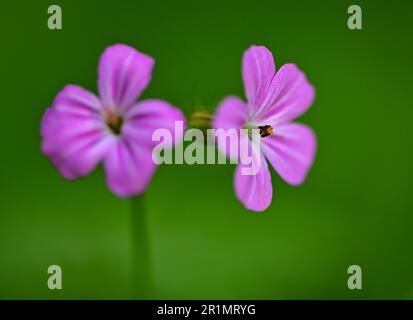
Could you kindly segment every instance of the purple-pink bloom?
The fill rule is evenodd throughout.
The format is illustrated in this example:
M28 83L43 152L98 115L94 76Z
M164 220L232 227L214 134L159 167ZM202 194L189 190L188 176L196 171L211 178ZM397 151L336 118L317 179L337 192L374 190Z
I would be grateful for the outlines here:
M112 192L121 197L136 195L145 191L156 168L152 158L152 132L159 128L165 128L174 133L174 121L185 121L182 112L165 101L153 99L135 102L150 82L154 63L154 59L126 45L118 44L107 48L101 56L98 69L98 85L99 97L77 85L67 85L58 94L51 107L46 110L41 125L41 134L43 138L42 151L51 161L65 178L73 179L89 174L101 161L104 166L108 186Z
M245 175L241 174L242 163L237 165L234 181L236 195L246 208L256 211L263 211L272 203L272 185L267 160L284 180L291 185L298 185L303 183L313 162L316 149L316 137L312 130L304 125L291 122L297 117L301 115L310 107L315 95L315 91L313 87L308 81L304 73L293 64L287 64L283 66L276 72L274 61L272 54L268 49L262 46L252 46L244 53L242 66L243 80L247 103L236 97L227 97L220 104L214 116L213 128L231 129L256 128L261 130L260 149L250 146L255 163L260 163L258 174L252 175ZM251 144L251 139L245 139Z

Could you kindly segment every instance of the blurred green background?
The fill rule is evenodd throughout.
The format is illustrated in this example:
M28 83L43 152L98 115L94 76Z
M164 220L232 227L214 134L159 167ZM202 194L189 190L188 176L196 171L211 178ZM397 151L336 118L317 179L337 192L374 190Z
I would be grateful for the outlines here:
M275 194L272 206L264 213L247 212L233 195L233 165L164 165L159 168L145 197L153 254L154 292L149 298L309 299L413 298L412 126L413 112L412 77L412 35L413 1L300 1L282 0L260 1L71 1L2 1L0 17L1 49L0 53L2 105L0 171L0 298L133 298L131 258L133 253L130 201L118 199L107 190L101 166L83 180L65 181L41 153L39 127L42 114L65 84L78 84L96 93L97 66L99 55L107 45L126 43L154 57L156 61L153 79L142 98L155 97L168 100L188 113L199 106L214 108L221 98L230 94L243 95L240 66L242 53L252 44L266 45L274 54L277 66L290 62L297 63L317 89L317 97L312 109L299 120L314 128L319 140L319 149L315 164L303 186L290 187L272 171ZM347 7L357 3L363 8L363 31L352 31L347 28ZM47 267L54 263L63 268L63 291L50 291L47 287ZM352 291L347 288L347 267L353 264L361 265L363 272L363 291ZM63 30L49 30L47 9L50 4L60 4L63 12Z

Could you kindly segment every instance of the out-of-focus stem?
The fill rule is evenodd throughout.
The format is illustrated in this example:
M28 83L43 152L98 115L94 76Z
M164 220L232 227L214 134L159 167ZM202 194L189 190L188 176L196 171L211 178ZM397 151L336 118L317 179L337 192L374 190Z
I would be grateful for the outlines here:
M144 204L144 199L143 195L139 195L131 198L131 224L132 230L131 234L132 238L132 270L133 292L133 298L138 299L149 299L153 298L152 260L152 252L151 248L149 226Z

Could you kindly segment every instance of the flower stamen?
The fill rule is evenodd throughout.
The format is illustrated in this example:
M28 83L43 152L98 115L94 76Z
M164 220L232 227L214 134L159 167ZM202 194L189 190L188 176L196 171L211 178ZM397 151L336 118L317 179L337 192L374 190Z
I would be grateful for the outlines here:
M265 125L263 126L258 126L258 128L260 131L260 135L263 139L264 138L273 134L274 130L272 126L270 125Z
M113 111L107 111L105 114L105 119L106 123L109 128L114 134L119 135L121 132L121 130L123 122L123 118L117 113Z

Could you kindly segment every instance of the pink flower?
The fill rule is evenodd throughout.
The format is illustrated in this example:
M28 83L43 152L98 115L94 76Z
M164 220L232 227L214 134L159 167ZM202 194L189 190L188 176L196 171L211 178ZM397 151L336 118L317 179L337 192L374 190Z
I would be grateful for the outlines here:
M165 128L174 132L175 121L184 121L184 117L180 110L164 101L154 99L135 102L150 82L154 62L152 58L126 45L119 44L107 48L101 56L98 69L98 88L100 97L78 86L68 85L57 95L51 107L46 110L41 126L41 134L43 138L42 151L51 161L65 178L74 179L88 174L101 162L103 163L109 188L115 194L122 197L131 196L145 191L156 168L152 158L152 132L159 128Z
M312 130L306 126L290 122L307 111L313 100L315 95L314 87L309 83L304 74L293 64L286 64L276 71L272 54L267 48L260 46L252 46L244 53L242 67L243 79L247 103L236 97L227 97L220 104L214 116L213 127L227 129L256 128L260 130L260 149L251 144L248 150L252 150L253 162L261 164L256 175L243 175L241 171L243 164L238 164L235 173L234 183L236 195L246 208L256 211L262 211L269 207L272 200L272 185L267 160L284 180L291 185L298 185L303 183L314 159L316 148L316 139ZM248 143L252 144L251 139L246 139Z

